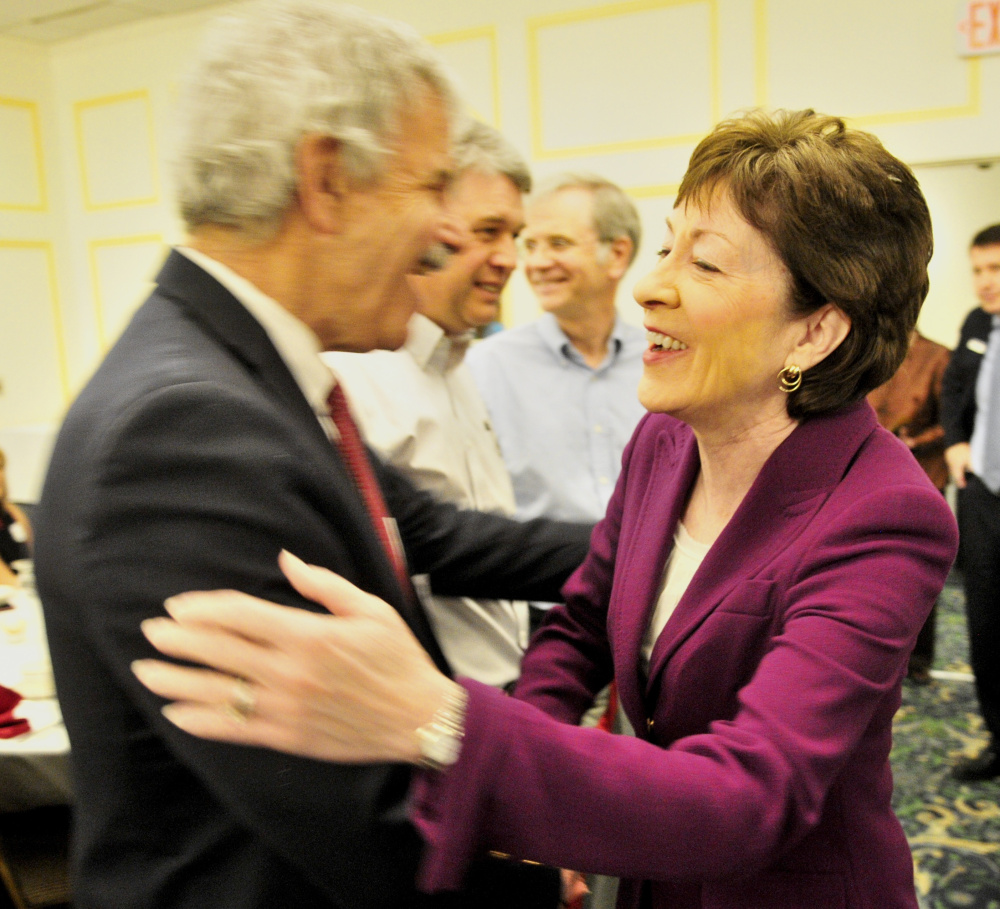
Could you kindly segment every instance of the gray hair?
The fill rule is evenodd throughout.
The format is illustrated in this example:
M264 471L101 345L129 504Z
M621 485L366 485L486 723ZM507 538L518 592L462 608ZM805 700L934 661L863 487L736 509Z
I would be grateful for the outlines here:
M641 222L637 211L632 201L620 187L606 179L593 174L583 173L565 173L548 179L539 186L532 198L532 203L567 189L584 189L592 194L593 226L600 242L609 244L623 235L631 240L632 248L629 260L630 266L636 257L641 241Z
M265 235L274 230L296 192L295 150L302 137L311 133L333 137L340 143L348 175L360 184L371 183L382 174L403 112L428 88L441 98L453 123L458 105L451 79L429 45L406 26L352 7L321 0L273 0L252 6L242 17L222 17L208 34L202 52L186 82L176 166L177 192L181 215L189 229L208 224L227 225L252 234Z
M529 168L523 157L499 131L479 121L471 120L466 123L455 142L453 153L456 176L472 170L490 174L497 174L508 178L523 195L531 192L532 180Z

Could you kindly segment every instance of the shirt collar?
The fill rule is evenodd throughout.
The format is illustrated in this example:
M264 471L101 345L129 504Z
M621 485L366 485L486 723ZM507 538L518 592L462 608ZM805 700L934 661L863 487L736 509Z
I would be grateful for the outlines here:
M416 313L411 318L408 324L407 339L404 346L421 369L427 371L432 369L441 373L449 372L461 363L472 339L473 332L470 331L458 336L448 336L442 328L424 315Z
M543 341L557 359L568 358L580 363L584 363L583 357L576 349L559 325L557 320L553 314L546 312L537 321L538 331ZM624 344L624 326L620 316L616 313L615 320L609 340L609 355L605 360L605 366L615 361Z
M248 311L261 325L313 410L321 416L327 413L327 400L335 381L334 376L320 358L321 344L314 332L279 303L227 266L196 250L181 246L178 250L223 285Z

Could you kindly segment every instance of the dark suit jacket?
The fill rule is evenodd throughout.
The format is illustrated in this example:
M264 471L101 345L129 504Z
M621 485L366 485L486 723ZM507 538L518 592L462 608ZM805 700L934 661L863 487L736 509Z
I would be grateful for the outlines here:
M890 734L911 647L946 578L955 553L957 532L949 507L902 443L881 427L864 400L839 413L803 422L770 457L732 519L707 554L653 647L649 673L643 672L640 652L677 526L699 467L697 446L689 428L666 415L650 415L639 424L606 516L594 531L589 557L564 587L565 605L554 608L526 654L516 698L504 700L471 681L465 740L459 760L446 776L417 778L418 820L430 844L422 874L428 887L453 882L474 850L484 845L535 860L622 877L619 906L637 907L646 888L646 909L916 909L912 861L903 831L891 808ZM639 737L611 736L572 725L613 671L621 702Z
M979 370L992 326L992 316L980 308L970 311L963 324L958 345L953 352L944 375L941 397L941 422L945 431L944 441L946 447L971 440L976 414L975 388Z
M339 573L394 605L441 667L447 669L423 613L403 594L347 471L263 329L221 285L185 257L173 252L159 276L157 287L68 413L54 451L37 521L37 582L42 597L59 694L71 740L76 792L75 905L80 909L312 907L399 907L414 903L413 876L421 845L408 817L409 770L398 766L341 766L194 739L173 727L160 714L161 703L133 679L131 660L155 655L139 632L142 619L161 614L164 597L188 589L233 588L314 610L285 583L274 560L282 547ZM587 532L539 522L524 525L435 503L390 469L376 465L389 510L396 517L413 573L426 572L440 593L550 597L585 553Z

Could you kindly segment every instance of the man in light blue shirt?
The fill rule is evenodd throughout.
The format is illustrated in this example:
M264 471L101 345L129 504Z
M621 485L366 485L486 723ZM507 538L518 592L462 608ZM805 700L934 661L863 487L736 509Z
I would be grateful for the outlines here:
M643 411L636 392L642 369L641 355L647 344L642 329L623 323L615 309L617 287L634 258L640 241L640 223L635 207L620 188L598 176L564 175L542 186L529 204L523 236L526 274L544 314L534 322L492 336L471 349L466 359L489 411L514 487L518 516L526 519L543 515L576 520L597 520L602 518L619 472L623 451Z

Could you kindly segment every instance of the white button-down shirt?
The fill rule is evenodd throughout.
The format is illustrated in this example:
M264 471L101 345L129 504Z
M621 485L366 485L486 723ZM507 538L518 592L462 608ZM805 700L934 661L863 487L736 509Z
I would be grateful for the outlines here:
M410 322L407 342L398 352L376 351L367 354L331 353L323 357L341 381L366 440L390 462L405 472L418 486L461 507L513 515L515 507L512 487L482 400L463 361L468 344L467 338L451 338L425 316L417 315ZM456 673L501 687L516 679L529 632L526 602L435 597L414 579L443 650Z

